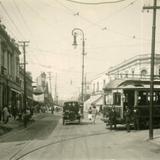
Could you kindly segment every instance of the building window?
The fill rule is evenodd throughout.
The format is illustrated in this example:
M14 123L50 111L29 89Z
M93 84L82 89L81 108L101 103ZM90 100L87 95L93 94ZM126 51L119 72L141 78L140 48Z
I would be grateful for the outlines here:
M147 72L145 69L141 71L141 78L146 78Z
M107 80L103 80L103 87L105 87L106 81Z
M93 92L95 92L95 82L93 85Z
M99 91L99 82L97 82L97 91Z
M113 104L116 105L120 105L121 103L121 94L117 92L118 93L114 93L113 96Z
M160 67L158 71L159 76L160 78Z
M135 72L136 71L132 70L132 77L134 77Z
M125 72L125 77L128 78L128 71Z

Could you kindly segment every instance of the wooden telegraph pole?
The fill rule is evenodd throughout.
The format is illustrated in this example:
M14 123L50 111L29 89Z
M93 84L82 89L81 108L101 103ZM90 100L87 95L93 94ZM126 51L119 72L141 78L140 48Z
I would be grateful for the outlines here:
M160 9L160 6L157 6L157 0L154 0L153 5L154 6L144 6L143 9L148 9L146 10L152 9L153 11L153 18L152 33L152 37L151 52L151 67L150 82L151 80L150 87L150 107L149 112L150 110L149 115L150 113L149 118L149 139L153 139L153 100L154 84L154 67L155 51L155 45L156 29L156 13L157 9Z
M24 88L23 101L23 105L24 113L26 113L26 99L27 95L26 88L26 48L28 45L29 41L20 41L18 42L22 45L20 45L23 49L24 60L23 58L24 62L23 60L24 70L24 77L23 75L24 83Z

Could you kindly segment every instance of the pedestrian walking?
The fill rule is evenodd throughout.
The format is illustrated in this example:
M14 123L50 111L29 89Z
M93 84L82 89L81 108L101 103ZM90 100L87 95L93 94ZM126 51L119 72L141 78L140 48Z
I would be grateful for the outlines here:
M52 105L51 108L51 113L54 114L54 105Z
M7 106L6 105L3 109L3 121L5 124L8 123L10 114L9 113Z
M116 128L116 117L117 119L116 111L114 106L113 105L109 112L109 120L110 128L112 131L112 127L113 125L115 130Z
M91 120L92 120L92 109L93 108L89 107L88 112L88 119Z
M92 111L93 124L95 124L96 120L97 112L96 106L94 105L93 104Z
M127 132L130 132L130 128L131 118L131 110L127 105L126 107L125 116L126 124L126 128Z

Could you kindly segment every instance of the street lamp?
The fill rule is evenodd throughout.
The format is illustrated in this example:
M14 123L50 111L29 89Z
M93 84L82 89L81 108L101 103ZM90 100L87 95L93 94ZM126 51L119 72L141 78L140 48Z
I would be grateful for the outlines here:
M84 63L85 49L85 42L84 33L82 29L78 28L74 28L72 31L73 39L74 37L73 46L75 46L75 49L78 44L77 43L77 36L79 32L82 36L82 75L81 90L81 94L82 108L82 114L83 116L84 102Z

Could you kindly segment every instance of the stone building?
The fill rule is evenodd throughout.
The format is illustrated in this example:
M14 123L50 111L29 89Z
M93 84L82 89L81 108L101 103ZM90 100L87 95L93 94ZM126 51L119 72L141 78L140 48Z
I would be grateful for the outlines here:
M15 40L11 39L9 35L7 33L4 25L0 24L0 109L3 110L1 109L5 106L9 106L10 103L12 106L16 105L16 100L19 96L21 93L21 89L19 75L19 58L20 52L18 48L18 46L15 42Z
M151 55L149 54L145 54L141 55L138 55L127 60L126 60L119 64L109 68L109 69L102 73L98 75L95 79L91 80L91 88L92 92L91 97L88 101L85 102L86 109L92 104L98 105L97 106L99 110L99 106L103 105L103 98L102 98L104 94L103 90L106 85L111 82L117 79L118 80L123 80L127 79L136 80L149 80L150 78L150 71ZM160 79L160 54L155 54L154 76L155 77L155 79Z
M3 107L6 106L11 107L10 109L12 110L13 106L14 107L18 108L19 107L23 108L23 101L24 85L23 81L24 73L23 68L20 67L20 61L19 57L21 53L18 47L18 44L11 38L10 37L6 31L4 25L0 24L0 111L2 111ZM32 99L33 92L32 89L32 79L31 74L27 73L26 74L26 81L27 97L28 99Z

